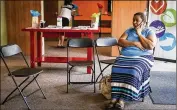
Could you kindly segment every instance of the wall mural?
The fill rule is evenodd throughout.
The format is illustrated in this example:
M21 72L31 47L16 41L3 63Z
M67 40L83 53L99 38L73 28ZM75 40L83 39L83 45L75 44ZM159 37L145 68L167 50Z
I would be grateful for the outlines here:
M155 48L154 57L162 58L167 59L176 60L176 1L157 0L156 0L153 0L149 2L149 13L148 24L151 29L154 30L158 39L157 44Z

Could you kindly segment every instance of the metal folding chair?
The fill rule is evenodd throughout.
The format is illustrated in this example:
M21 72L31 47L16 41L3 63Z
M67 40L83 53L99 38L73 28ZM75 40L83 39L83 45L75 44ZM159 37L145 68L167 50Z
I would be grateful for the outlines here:
M118 42L116 38L112 37L106 37L102 38L99 38L95 40L95 44L96 46L95 47L96 53L98 60L100 71L100 73L97 78L96 81L97 82L99 77L102 75L103 78L103 73L106 68L107 68L115 62L115 59L111 59L101 60L98 54L98 49L96 48L101 47L108 47L117 46L118 44ZM102 68L101 64L105 64L107 65L103 68Z
M26 88L34 81L38 84L36 85L40 88L37 90L40 90L44 98L46 99L46 98L42 90L37 81L37 79L36 79L43 70L42 69L34 68L30 68L25 57L24 56L21 49L17 44L12 44L14 45L9 45L1 46L0 49L1 58L5 65L7 69L9 74L8 75L12 77L12 79L15 84L16 88L6 97L2 103L3 104L8 101L9 97L17 90L21 93L20 94L22 97L25 103L29 110L30 109L31 109L29 105L28 104L27 100L27 96L24 96L23 92L25 89ZM26 67L20 68L22 69L17 69L12 71L12 68L11 70L8 62L11 60L7 58L9 58L13 56L17 56L20 55L24 61L25 64L26 62ZM17 83L16 78L17 77L24 77L25 79L19 84ZM33 78L27 83L28 79L30 79L31 76ZM22 85L24 85L23 87L22 89ZM27 84L25 84L26 81ZM19 58L21 57L16 57Z
M95 64L94 49L94 41L92 39L88 38L78 38L74 39L69 39L67 43L67 94L68 92L68 85L72 83L73 84L89 84L87 83L91 84L90 83L94 84L94 93L95 91ZM80 67L84 67L82 66L90 67L92 70L92 75L91 82L71 82L71 69L72 71L73 67L77 67L75 66ZM92 48L93 50L93 59L92 61L85 59L87 60L80 60L78 59L72 60L72 57L70 60L70 55L71 57L70 52L72 51L69 51L73 48Z

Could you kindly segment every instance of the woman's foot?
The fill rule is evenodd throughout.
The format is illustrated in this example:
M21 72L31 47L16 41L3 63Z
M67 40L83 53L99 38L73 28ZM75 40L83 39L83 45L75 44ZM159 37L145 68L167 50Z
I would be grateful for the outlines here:
M61 46L61 48L65 48L65 46Z
M105 110L113 110L114 107L115 109L116 100L111 100L111 103L110 101L108 105L107 105Z
M121 99L117 101L115 105L115 108L119 110L123 110L125 105L125 102Z
M59 45L57 45L57 48L65 48L65 46Z

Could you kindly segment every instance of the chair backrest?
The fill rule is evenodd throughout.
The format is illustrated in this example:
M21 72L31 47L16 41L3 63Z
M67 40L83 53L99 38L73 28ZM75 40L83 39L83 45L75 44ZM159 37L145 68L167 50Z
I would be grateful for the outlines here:
M95 47L97 57L99 61L99 59L97 47L107 47L118 46L118 40L114 37L105 37L103 38L99 38L95 40L95 45L96 49ZM119 48L118 47L118 49L119 49Z
M19 54L20 55L23 57L23 61L24 59L27 66L28 68L29 66L26 59L23 54L21 48L16 44L11 44L9 45L0 46L0 56L3 61L5 65L8 70L9 74L11 74L11 72L6 60L4 59L6 58L14 56Z
M72 47L75 48L84 48L93 47L94 45L94 43L92 39L88 38L77 38L73 39L69 39L67 45L67 47L71 47L72 49Z
M114 46L118 45L118 42L116 38L112 37L107 37L103 38L100 38L96 39L95 43L96 41L96 47L105 47Z
M75 38L73 39L69 39L67 43L67 63L69 60L69 52L70 54L69 48L86 48L84 49L88 48L92 48L93 58L93 62L95 58L94 55L95 53L94 52L95 48L94 50L95 45L93 40L89 38Z
M4 57L6 57L13 56L22 52L20 47L16 44L13 44L9 45L5 45L0 47L1 56Z

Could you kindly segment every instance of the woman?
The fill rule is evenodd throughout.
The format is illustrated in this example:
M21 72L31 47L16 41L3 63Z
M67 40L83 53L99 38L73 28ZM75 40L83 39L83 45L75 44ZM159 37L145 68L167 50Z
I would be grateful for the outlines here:
M63 17L62 18L62 26L64 27L65 26L69 26L69 21L71 20L73 12L74 9L78 7L77 6L72 4L72 0L65 0L64 5L63 7L62 5L61 11L59 16ZM57 47L62 48L64 48L63 43L64 45L64 39L65 37L63 33L59 38L58 44Z
M124 107L124 102L127 101L135 101L145 97L150 91L149 81L150 79L150 70L152 66L154 61L153 56L153 50L156 44L156 36L154 32L145 26L146 22L146 18L144 14L140 12L134 14L133 19L133 27L130 28L125 31L120 38L118 42L119 46L121 46L122 47L121 54L116 60L112 68L111 81L111 95L112 99L108 106L107 105L108 109L115 108L119 109L123 109Z

